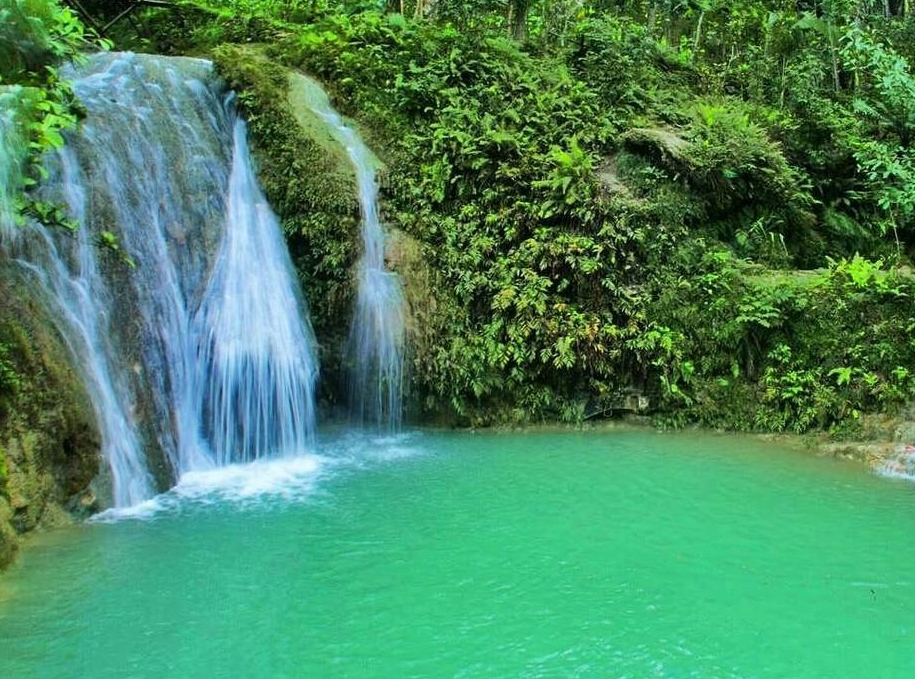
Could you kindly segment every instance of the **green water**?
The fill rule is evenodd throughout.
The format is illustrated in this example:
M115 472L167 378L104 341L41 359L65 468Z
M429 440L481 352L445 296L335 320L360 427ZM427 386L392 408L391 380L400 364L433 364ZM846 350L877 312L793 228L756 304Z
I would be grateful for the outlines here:
M911 679L915 674L915 484L875 477L856 465L820 459L742 438L623 431L599 433L418 434L382 441L342 437L322 443L323 457L295 467L246 468L190 480L135 519L85 525L37 538L0 582L0 677L21 678L411 678L564 678L743 677Z

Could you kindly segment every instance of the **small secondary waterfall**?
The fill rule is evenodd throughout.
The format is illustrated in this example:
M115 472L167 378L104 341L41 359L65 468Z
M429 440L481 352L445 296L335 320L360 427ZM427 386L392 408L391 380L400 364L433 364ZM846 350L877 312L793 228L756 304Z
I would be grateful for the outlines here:
M115 506L127 506L152 496L163 476L173 479L183 472L268 456L299 454L312 446L314 433L315 344L278 223L254 179L242 123L208 61L127 54L101 54L67 75L87 112L78 132L47 162L50 174L42 198L65 205L81 227L74 235L32 224L13 252L44 293L92 395L103 438L104 455L111 469ZM149 469L150 450L159 449L164 463Z
M352 364L351 405L353 414L358 421L392 431L400 429L402 418L402 405L405 323L404 301L399 277L385 268L385 232L379 216L376 176L378 162L354 129L347 125L333 108L326 93L315 81L298 74L291 74L290 86L293 96L299 95L306 106L326 124L334 139L344 147L355 170L362 217L362 253L357 265L357 294L351 332L349 353Z
M878 471L885 475L910 480L915 480L915 447L908 445L904 445L882 463L878 469Z

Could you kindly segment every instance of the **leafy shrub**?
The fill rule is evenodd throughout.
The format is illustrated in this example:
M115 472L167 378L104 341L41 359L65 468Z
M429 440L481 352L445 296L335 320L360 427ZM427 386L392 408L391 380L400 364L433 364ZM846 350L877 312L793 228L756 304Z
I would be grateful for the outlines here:
M577 420L613 410L627 392L647 392L668 421L771 430L845 426L861 411L894 408L912 395L909 278L851 257L857 250L873 258L893 249L893 228L904 245L909 237L911 153L905 141L908 76L894 50L874 42L840 50L850 28L833 7L819 17L761 3L694 5L679 13L639 2L587 7L562 19L537 5L530 14L533 39L521 44L506 37L500 2L441 6L425 21L384 12L378 3L212 2L219 12L195 25L204 48L216 40L267 40L272 58L320 77L342 111L356 118L387 167L381 178L385 218L404 232L424 274L411 302L423 311L414 328L413 380L427 410L454 413L463 423L554 418ZM253 90L241 96L253 133L280 153L276 172L264 164L269 195L284 214L294 253L328 327L338 323L329 312L348 284L350 216L337 231L310 215L312 190L284 177L282 167L296 167L282 121L248 81L238 83ZM825 273L789 270L791 266L823 267L828 255L836 258ZM872 72L896 77L888 92Z
M780 431L849 426L864 412L891 412L915 396L915 386L909 367L915 359L915 343L911 336L915 321L907 301L915 290L915 280L908 274L859 257L836 261L824 272L772 274L749 266L720 251L707 254L690 275L668 282L649 312L677 343L655 359L661 402L666 408L686 411L682 419L698 421L707 425ZM677 381L679 393L666 389L672 375L689 375Z

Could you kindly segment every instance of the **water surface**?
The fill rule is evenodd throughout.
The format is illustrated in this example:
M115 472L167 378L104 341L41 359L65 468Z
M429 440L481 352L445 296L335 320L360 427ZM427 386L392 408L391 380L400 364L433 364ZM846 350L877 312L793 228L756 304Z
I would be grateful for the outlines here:
M0 581L0 676L56 679L71 677L197 678L374 677L762 678L867 677L911 679L915 662L915 485L871 475L857 465L819 459L755 440L722 436L615 431L599 433L470 434L423 433L380 439L341 434L319 442L320 455L186 475L177 489L113 522L97 522L37 537Z

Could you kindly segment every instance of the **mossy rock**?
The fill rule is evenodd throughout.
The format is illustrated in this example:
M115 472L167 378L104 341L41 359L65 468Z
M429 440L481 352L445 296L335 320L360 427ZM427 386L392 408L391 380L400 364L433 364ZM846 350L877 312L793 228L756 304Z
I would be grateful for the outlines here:
M61 522L62 508L74 502L86 492L100 468L100 437L89 397L77 374L71 367L69 354L61 337L34 293L13 267L0 265L0 296L5 300L0 315L0 343L4 348L5 379L0 394L0 548L0 565L12 558L17 536L43 525L50 516L56 525Z
M682 136L682 132L660 128L632 128L622 135L621 139L629 148L638 153L642 153L663 164L672 161L682 164L686 164L687 152L690 146L690 142Z
M18 548L18 536L11 526L10 521L12 516L12 512L6 499L0 496L0 569L6 567L12 560Z

